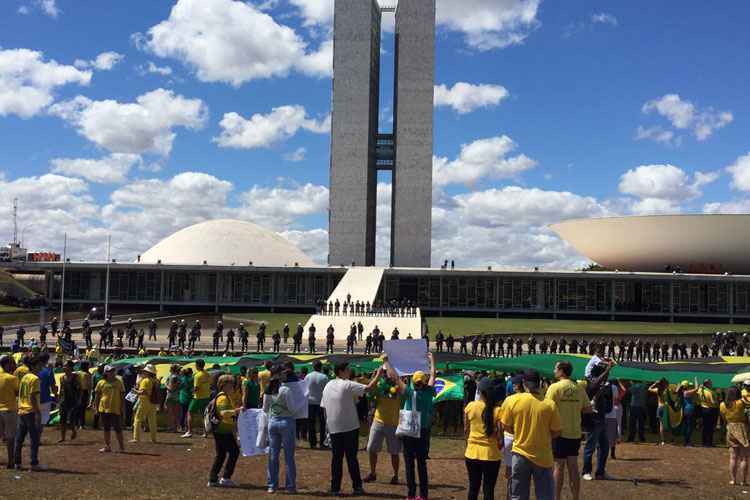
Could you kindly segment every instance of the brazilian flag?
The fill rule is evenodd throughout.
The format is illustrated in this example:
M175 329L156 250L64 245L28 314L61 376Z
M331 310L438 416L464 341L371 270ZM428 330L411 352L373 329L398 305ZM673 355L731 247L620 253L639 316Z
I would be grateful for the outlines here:
M679 435L682 429L681 427L683 414L682 411L682 407L678 398L673 392L671 388L667 388L664 394L665 406L661 416L663 427L665 432L671 432L675 435Z
M459 375L460 376L451 376L437 377L436 379L435 388L436 394L433 400L434 403L455 400L463 400L464 395L463 386L463 377Z

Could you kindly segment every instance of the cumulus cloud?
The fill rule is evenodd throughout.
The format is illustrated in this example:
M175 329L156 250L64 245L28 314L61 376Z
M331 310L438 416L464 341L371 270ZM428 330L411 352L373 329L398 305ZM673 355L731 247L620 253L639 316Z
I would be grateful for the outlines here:
M467 45L479 50L489 50L522 43L533 29L539 24L537 17L541 0L466 0L459 2L452 0L437 0L437 23L450 30L464 33Z
M738 157L734 163L726 168L726 171L732 175L732 181L731 185L733 189L744 191L750 191L750 152L745 155Z
M299 162L305 159L307 150L303 147L298 147L295 151L288 153L284 155L284 160L291 162Z
M665 165L643 165L628 171L621 176L619 187L621 193L639 198L641 199L633 203L632 211L639 214L652 213L675 213L681 210L680 203L702 197L702 187L715 181L719 176L719 172L696 172L692 177L681 169L673 165Z
M118 64L124 60L125 56L122 54L112 51L100 53L95 59L89 61L78 59L74 62L75 66L81 69L91 68L102 71L108 71L113 69Z
M436 107L445 106L451 107L460 114L465 114L480 108L495 106L510 95L506 88L500 85L488 84L472 84L464 82L459 82L450 88L443 84L435 86L434 102Z
M234 112L225 114L220 123L222 130L221 134L213 139L220 147L225 147L243 149L266 148L293 136L301 129L318 134L330 133L330 116L319 120L308 117L305 107L298 105L288 105L275 108L268 114L254 114L248 120Z
M139 166L142 162L140 155L114 153L109 156L97 159L83 158L58 158L51 160L52 168L52 172L69 176L80 177L95 183L109 184L122 183L127 180L127 175L134 166Z
M325 25L329 25L333 23L334 7L334 0L289 0L289 2L297 8L306 26Z
M600 13L595 13L591 15L591 22L594 24L604 24L617 27L619 23L617 19L613 14L602 12Z
M225 82L235 86L257 79L286 76L293 70L312 76L329 76L332 68L332 44L325 42L316 50L310 50L306 41L291 28L278 23L269 15L250 3L231 0L178 0L167 19L149 29L146 34L134 34L133 39L138 46L160 57L177 59L192 68L201 81L214 82Z
M288 227L301 217L325 213L328 207L329 191L327 187L309 183L302 186L288 187L279 186L270 188L268 187L254 186L240 196L241 206L239 210L240 217L251 219L267 227L278 228Z
M62 118L77 128L78 133L97 145L115 153L137 154L154 153L166 156L170 153L176 134L173 129L180 127L191 129L199 129L204 126L208 116L207 106L199 99L190 99L161 88L139 96L133 103L121 103L114 100L95 101L82 96L53 105L50 109L51 113Z
M678 145L681 143L680 138L675 138L675 133L671 130L667 130L660 126L655 126L649 127L640 126L636 129L635 140L651 140L655 142L667 145Z
M507 156L518 147L512 139L505 135L495 137L480 139L471 143L462 145L461 152L455 160L439 157L433 159L433 184L438 187L453 184L463 184L469 186L484 178L503 179L516 177L525 171L536 167L536 161L522 154L511 157Z
M61 12L59 8L56 3L56 0L37 0L36 3L42 11L45 14L53 18L57 18Z
M43 53L23 48L0 50L0 116L14 114L24 118L29 118L39 113L53 102L55 88L70 84L89 85L93 74L89 71L83 71L71 65L62 65L53 60L45 61Z
M648 101L642 106L642 112L646 114L655 113L667 119L676 130L691 130L698 141L705 141L716 131L731 123L734 118L732 113L728 111L717 111L711 107L700 109L690 101L682 99L678 94L667 94L659 98ZM659 135L646 137L657 140Z

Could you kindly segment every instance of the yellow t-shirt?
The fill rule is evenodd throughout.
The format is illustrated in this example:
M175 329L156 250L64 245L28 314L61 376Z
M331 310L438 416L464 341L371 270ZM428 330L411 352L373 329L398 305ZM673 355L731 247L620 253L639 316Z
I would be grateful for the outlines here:
M718 397L715 390L703 387L699 389L698 395L699 393L701 407L706 408L717 408L719 405Z
M83 391L90 391L91 389L92 378L91 374L85 371L80 371L78 372L81 389Z
M720 412L727 422L728 423L743 423L747 422L744 411L745 409L744 405L737 401L729 408L724 401L720 405Z
M98 412L122 415L122 402L125 391L124 384L119 378L115 378L111 383L104 378L98 382L95 389L96 393L100 396L98 408Z
M152 378L148 376L144 376L138 384L138 388L142 393L138 395L139 404L151 406L151 394L154 387L154 382Z
M554 401L559 410L562 429L561 433L561 437L568 439L580 439L582 435L581 426L581 417L583 408L589 403L588 397L583 387L568 379L564 379L553 384L547 389L546 398Z
M18 366L14 372L14 375L18 378L19 382L23 379L25 375L29 373L30 371L27 365L23 364L22 364Z
M467 423L468 422L470 431L465 452L465 457L470 460L501 461L501 452L498 439L502 439L504 437L495 435L491 436L486 436L484 422L482 416L486 406L484 401L471 401L465 408L464 412ZM496 407L493 411L494 428L501 421L502 411L500 407Z
M258 382L260 386L260 395L262 396L265 392L265 390L270 380L271 376L271 372L268 370L264 370L258 373Z
M400 397L391 398L384 396L378 395L376 399L376 407L373 418L378 422L388 426L397 427L399 422L400 401Z
M560 414L554 401L537 396L530 393L523 393L503 403L501 419L502 423L514 436L512 452L522 455L540 467L549 468L553 467L553 458L551 445L553 432L559 432L561 428Z
M194 387L196 390L194 393L194 399L206 399L210 398L211 394L211 375L204 370L199 370L195 372L194 381Z
M15 375L6 373L0 373L0 412L14 412L18 410L17 399L19 388L19 380Z
M22 379L19 387L18 410L18 415L25 415L33 412L33 402L35 399L38 409L40 401L40 380L38 376L32 373L27 373Z

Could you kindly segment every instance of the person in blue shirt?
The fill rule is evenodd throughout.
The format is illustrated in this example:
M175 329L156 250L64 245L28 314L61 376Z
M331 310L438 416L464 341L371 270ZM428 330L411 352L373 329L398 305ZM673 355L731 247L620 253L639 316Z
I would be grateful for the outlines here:
M57 388L52 367L49 364L49 353L42 353L39 358L42 368L38 376L40 380L40 399L41 423L39 432L40 438L44 427L49 421L52 404L55 400L54 394L57 394Z
M432 418L434 407L433 399L435 395L436 370L434 358L430 351L427 355L430 365L430 376L419 370L412 375L411 384L407 386L402 379L398 378L399 391L402 395L402 409L412 410L413 399L416 399L416 410L420 412L421 428L419 438L406 436L402 438L407 487L407 499L428 499L429 483L427 467ZM415 465L419 481L419 496L417 496L417 484L415 474Z

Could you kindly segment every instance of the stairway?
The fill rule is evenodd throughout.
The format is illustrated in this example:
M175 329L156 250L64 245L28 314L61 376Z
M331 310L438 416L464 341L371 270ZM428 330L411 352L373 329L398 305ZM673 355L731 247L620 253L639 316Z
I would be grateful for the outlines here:
M418 308L415 317L357 315L353 314L325 315L318 314L311 316L305 326L304 338L306 343L310 325L315 323L316 331L316 340L319 349L324 348L327 328L330 324L334 327L336 343L340 345L344 342L349 333L351 324L361 322L364 327L363 338L377 326L388 340L395 327L399 330L401 339L406 339L409 333L415 338L421 338L421 314ZM351 295L351 301L369 302L374 303L377 299L377 295L384 272L384 268L368 267L351 267L347 272L329 298L327 302L333 302L337 300L342 304L346 302L347 295Z

